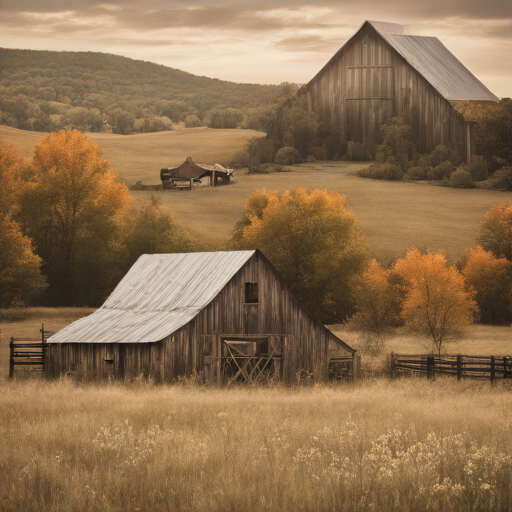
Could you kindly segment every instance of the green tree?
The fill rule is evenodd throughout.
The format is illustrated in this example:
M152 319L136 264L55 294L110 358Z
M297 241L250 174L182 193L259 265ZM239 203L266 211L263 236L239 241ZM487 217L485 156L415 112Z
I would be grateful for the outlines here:
M49 280L49 298L51 303L61 305L90 305L100 303L112 288L112 270L117 254L115 250L117 233L116 216L125 206L128 195L127 187L117 182L117 174L106 160L102 159L100 147L86 136L77 131L62 132L49 134L35 147L33 159L34 176L22 189L19 196L20 218L25 233L34 240L37 252L43 261L43 269Z
M405 280L406 294L402 304L401 315L406 327L411 331L424 333L430 336L436 352L441 355L444 343L448 338L459 333L463 327L473 322L473 312L478 309L474 297L474 293L466 288L464 278L454 266L448 266L445 256L441 253L431 253L423 254L416 248L412 248L407 253L405 258L397 260L394 266L394 271Z
M275 191L257 190L246 201L244 217L237 225L232 239L234 246L240 248L260 248L275 266L292 290L319 319L325 323L345 320L354 310L353 286L351 278L361 272L366 265L368 252L365 238L358 228L356 216L346 208L345 197L337 193L318 189L311 192L304 188L281 193Z
M123 274L130 268L140 255L147 253L152 254L165 253L194 252L198 244L196 237L183 227L175 217L170 209L164 206L159 198L152 195L150 201L132 201L122 214L120 220L120 237L122 245L121 269Z

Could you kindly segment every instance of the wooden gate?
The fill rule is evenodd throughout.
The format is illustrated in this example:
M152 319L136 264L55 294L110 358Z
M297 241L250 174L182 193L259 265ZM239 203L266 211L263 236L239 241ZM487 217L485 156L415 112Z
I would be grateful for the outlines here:
M38 338L20 338L10 337L10 355L9 378L13 378L17 369L22 368L28 369L32 373L43 373L44 369L47 343L46 345L46 339L54 333L46 331L43 324L40 330L41 336Z

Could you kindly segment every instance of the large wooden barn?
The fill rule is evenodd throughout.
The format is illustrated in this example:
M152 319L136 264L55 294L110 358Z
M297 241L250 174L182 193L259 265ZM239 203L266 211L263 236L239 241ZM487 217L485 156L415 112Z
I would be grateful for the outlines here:
M103 305L91 315L75 322L49 338L44 372L49 379L70 373L80 379L133 378L141 375L159 382L172 382L181 377L196 376L209 384L229 384L242 381L253 382L271 379L293 382L302 374L319 381L350 376L357 370L354 360L355 351L323 326L293 294L273 266L261 252L257 250L204 253L143 255L136 262Z
M403 25L371 21L366 21L360 28L336 53L311 81L299 90L299 94L306 95L309 108L318 113L322 120L340 129L346 140L363 143L371 147L379 142L380 126L392 117L402 117L412 125L420 153L427 153L440 144L454 149L464 161L468 161L472 153L472 134L473 124L465 119L463 114L470 102L497 102L498 98L490 91L435 37L405 35Z
M227 169L219 164L210 165L194 163L191 157L187 157L186 161L176 168L171 168L161 169L160 173L163 189L178 188L186 188L191 189L195 187L206 186L216 186L229 183L234 174L232 169Z

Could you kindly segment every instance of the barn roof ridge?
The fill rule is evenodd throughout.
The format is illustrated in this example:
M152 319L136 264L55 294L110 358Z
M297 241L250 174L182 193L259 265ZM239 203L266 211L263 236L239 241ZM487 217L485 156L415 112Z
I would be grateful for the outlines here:
M394 23L365 20L358 29L336 52L322 68L304 87L307 88L335 59L355 36L368 24L381 37L445 99L449 101L489 101L498 102L499 98L495 95L454 55L444 45L437 37L405 34L405 26Z

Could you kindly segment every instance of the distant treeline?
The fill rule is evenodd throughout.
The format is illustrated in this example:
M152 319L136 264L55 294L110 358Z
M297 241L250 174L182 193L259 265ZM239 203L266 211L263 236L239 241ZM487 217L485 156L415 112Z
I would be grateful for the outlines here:
M92 52L66 52L0 49L0 124L27 130L52 131L63 129L97 132L104 131L123 134L135 132L151 132L171 129L174 123L183 122L187 127L206 126L225 128L247 127L247 119L259 109L273 105L296 89L295 85L286 83L278 85L241 84L199 76L161 65L108 54Z

